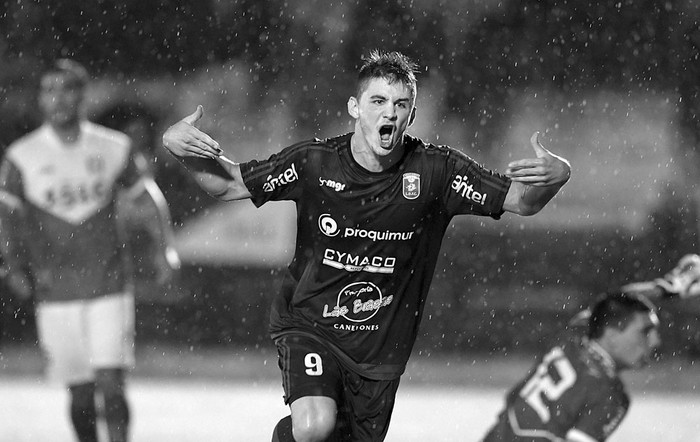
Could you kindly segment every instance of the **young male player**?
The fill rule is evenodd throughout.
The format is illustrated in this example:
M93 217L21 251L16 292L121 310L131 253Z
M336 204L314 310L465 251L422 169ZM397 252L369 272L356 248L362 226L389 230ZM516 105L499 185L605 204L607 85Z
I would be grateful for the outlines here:
M305 442L327 440L382 441L386 436L400 378L414 343L444 232L455 214L468 214L498 218L506 211L521 215L535 215L570 178L569 162L544 149L535 134L530 141L537 157L509 163L505 176L486 169L459 151L426 143L405 133L416 116L416 65L401 53L373 51L359 70L356 93L347 103L348 112L355 121L355 132L323 140L314 139L293 145L265 160L236 164L224 157L218 143L193 126L202 116L202 108L169 128L163 136L164 146L188 168L202 188L221 200L251 199L258 206L272 200L293 200L297 209L297 247L281 293L273 300L270 329L277 346L286 402L292 415L279 421L272 440Z
M82 65L62 58L40 77L39 105L44 117L44 125L9 145L0 170L0 246L7 273L7 283L17 296L35 296L37 330L40 344L48 359L48 373L52 379L66 383L70 393L70 416L78 438L82 442L97 441L96 416L96 396L103 405L109 440L115 442L127 441L129 413L125 392L125 370L133 364L134 302L124 244L116 223L115 202L120 191L134 186L147 190L143 165L136 161L128 137L122 133L93 124L84 119L82 109L88 74ZM152 201L149 219L154 220L156 230L165 216Z
M537 441L576 442L603 442L616 430L626 414L631 400L619 375L623 370L638 369L645 365L660 342L656 309L644 293L654 298L692 296L700 276L700 255L685 255L671 272L653 281L627 284L620 291L604 294L589 308L576 315L569 324L575 332L562 334L562 341L548 351L507 395L505 407L483 442L526 442ZM584 328L586 333L577 333Z

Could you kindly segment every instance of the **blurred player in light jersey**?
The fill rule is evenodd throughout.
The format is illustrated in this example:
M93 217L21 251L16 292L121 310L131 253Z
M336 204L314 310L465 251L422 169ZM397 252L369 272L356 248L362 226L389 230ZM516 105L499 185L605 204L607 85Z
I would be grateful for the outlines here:
M286 402L292 414L278 422L272 440L301 442L329 440L382 441L387 433L397 389L413 346L445 230L455 215L466 214L499 218L505 211L528 216L539 212L570 178L569 162L545 149L535 135L530 139L535 158L512 161L503 175L485 168L460 151L427 143L406 133L416 114L416 65L401 53L372 51L359 70L356 94L348 100L347 110L355 122L355 132L323 140L315 139L295 144L264 160L235 164L223 155L218 143L193 126L202 116L202 108L169 128L162 137L166 148L184 163L204 190L224 201L250 198L256 206L275 200L293 200L297 207L296 251L281 294L273 300L270 330L277 346Z
M96 400L103 406L107 432L111 442L126 441L128 435L129 409L125 393L125 371L134 363L134 301L130 270L115 214L115 202L120 192L135 188L147 189L144 163L133 155L130 139L124 134L84 120L82 110L88 75L83 66L71 60L61 59L42 75L40 82L39 103L45 123L9 146L0 169L0 246L5 264L7 284L18 297L35 296L37 330L40 344L47 357L49 377L67 384L70 394L70 417L80 442L97 441ZM156 204L152 203L150 212L157 232L163 216Z
M570 323L571 333L563 333L561 342L548 351L507 395L505 407L496 423L485 437L484 442L601 442L607 440L624 418L631 402L619 374L624 370L641 368L647 364L660 341L658 330L659 322L655 307L649 299L698 296L697 284L700 279L700 257L696 255L685 255L671 272L653 281L626 284L620 290L600 296L593 305L575 316Z

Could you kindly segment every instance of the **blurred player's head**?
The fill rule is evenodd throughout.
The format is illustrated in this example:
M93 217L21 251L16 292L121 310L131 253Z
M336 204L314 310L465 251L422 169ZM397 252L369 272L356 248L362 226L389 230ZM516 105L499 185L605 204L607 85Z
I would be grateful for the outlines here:
M654 305L646 298L638 294L613 292L602 295L591 308L588 326L588 334L590 338L596 341L608 352L615 362L618 369L637 368L642 366L648 361L656 347L660 344L658 330L659 320Z
M79 120L83 102L85 88L89 80L88 72L80 63L67 59L58 59L43 74L40 81L39 104L44 116L45 121L56 127L65 127L76 124Z
M110 108L109 108L95 118L95 122L99 124L125 133L131 138L137 149L152 157L156 155L157 138L159 118L155 111L148 107L139 103L120 103Z
M402 155L395 148L402 145L405 131L412 124L415 117L416 83L416 64L403 54L396 52L387 52L373 51L363 59L364 63L359 69L356 94L348 100L348 112L355 120L355 135L353 139L353 148L366 154L370 153L378 158Z

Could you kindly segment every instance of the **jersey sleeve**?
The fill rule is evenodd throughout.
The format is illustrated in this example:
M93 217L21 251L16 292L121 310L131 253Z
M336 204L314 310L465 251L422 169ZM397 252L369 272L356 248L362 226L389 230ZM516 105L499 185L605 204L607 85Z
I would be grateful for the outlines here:
M13 207L21 203L23 196L23 185L21 171L16 167L12 161L5 157L0 164L0 203Z
M444 190L444 202L449 215L464 214L472 214L492 217L498 219L504 213L503 204L511 183L510 179L484 167L466 155L456 150L451 150L447 160L447 186Z
M29 264L26 245L26 220L23 214L24 203L23 180L20 170L6 156L0 165L0 260L3 266L9 271L27 269Z
M302 189L302 181L306 160L306 150L302 143L285 148L278 153L271 156L266 160L253 160L240 165L242 178L251 195L251 200L257 208L269 201L294 200L299 199Z

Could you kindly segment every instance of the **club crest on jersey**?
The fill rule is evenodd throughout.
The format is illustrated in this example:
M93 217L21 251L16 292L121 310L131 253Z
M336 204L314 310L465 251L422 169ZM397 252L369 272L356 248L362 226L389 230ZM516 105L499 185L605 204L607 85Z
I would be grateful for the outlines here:
M413 173L409 172L403 174L403 196L409 200L413 200L417 198L420 194L420 175L417 173Z

